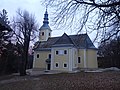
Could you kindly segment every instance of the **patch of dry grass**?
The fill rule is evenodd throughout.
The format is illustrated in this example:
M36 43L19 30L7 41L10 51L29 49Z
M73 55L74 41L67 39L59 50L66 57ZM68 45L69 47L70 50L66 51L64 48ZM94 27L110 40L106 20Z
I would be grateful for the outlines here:
M94 73L88 73L80 72L82 73L78 73L72 74L66 73L50 75L42 75L35 77L29 77L31 76L24 77L20 78L22 77L16 77L17 81L5 83L0 84L0 90L120 90L120 72L110 72Z

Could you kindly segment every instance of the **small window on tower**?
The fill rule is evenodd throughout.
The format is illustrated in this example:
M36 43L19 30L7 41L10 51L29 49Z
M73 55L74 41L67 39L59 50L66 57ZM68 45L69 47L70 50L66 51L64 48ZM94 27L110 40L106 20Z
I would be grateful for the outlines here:
M44 32L42 32L42 36L44 36Z
M50 32L49 35L50 37Z
M37 54L37 58L39 58L39 54Z

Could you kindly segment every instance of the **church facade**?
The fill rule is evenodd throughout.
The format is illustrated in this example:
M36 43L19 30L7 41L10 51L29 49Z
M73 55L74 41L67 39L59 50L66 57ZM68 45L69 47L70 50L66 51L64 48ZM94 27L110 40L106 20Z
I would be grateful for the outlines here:
M43 24L40 28L39 41L35 43L34 50L34 57L33 68L37 69L46 70L52 70L69 71L73 71L79 68L98 68L97 57L97 49L92 42L87 34L69 35L68 36L65 32L62 36L58 37L51 37L51 33L52 31L50 27L49 28L48 15L47 9L44 15L44 19Z

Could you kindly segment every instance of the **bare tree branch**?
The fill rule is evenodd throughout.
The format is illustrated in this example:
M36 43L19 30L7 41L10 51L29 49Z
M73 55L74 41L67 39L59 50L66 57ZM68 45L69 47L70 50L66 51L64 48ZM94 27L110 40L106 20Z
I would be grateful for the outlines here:
M45 3L50 6L55 10L53 21L53 25L57 25L57 27L64 28L64 27L71 28L73 27L74 31L76 29L79 31L76 33L84 32L85 29L86 31L87 32L91 32L95 31L96 33L96 38L98 37L102 37L102 40L107 38L108 37L113 38L110 36L114 36L114 34L118 34L120 27L120 0L44 0ZM112 29L112 32L110 35L111 30L111 29ZM112 28L115 27L114 28L113 30Z
M32 34L36 32L37 28L35 18L32 14L30 14L26 11L25 10L23 11L19 9L18 8L17 15L18 13L16 20L14 20L15 22L13 23L14 29L14 35L15 35L17 40L22 46L21 50L22 50L21 54L22 52L22 63L21 68L20 75L26 75L26 67L27 63L28 59L27 61L28 57L28 51L30 43L31 40L35 39Z

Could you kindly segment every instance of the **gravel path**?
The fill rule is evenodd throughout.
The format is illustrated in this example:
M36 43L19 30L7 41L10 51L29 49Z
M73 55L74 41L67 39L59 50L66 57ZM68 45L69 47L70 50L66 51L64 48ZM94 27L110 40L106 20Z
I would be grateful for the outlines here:
M18 77L20 76L13 77L9 79L0 81L0 90L120 90L120 72L109 72L93 73L87 73L81 72L79 73L74 73L76 74L70 73L72 74L65 73L61 74L47 75L43 75L32 77L28 76L22 77Z

